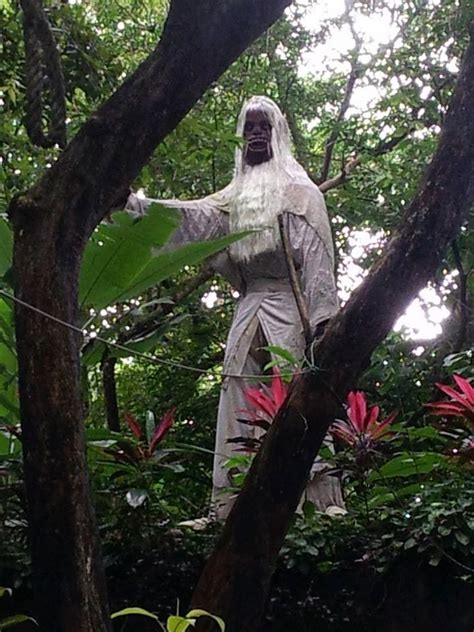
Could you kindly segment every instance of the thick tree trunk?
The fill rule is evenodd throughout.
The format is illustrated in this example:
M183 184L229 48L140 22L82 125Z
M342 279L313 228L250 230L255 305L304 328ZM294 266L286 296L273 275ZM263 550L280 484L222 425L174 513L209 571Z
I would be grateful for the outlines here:
M80 335L23 307L16 307L16 324L19 366L19 382L23 440L25 478L28 502L30 537L35 590L36 610L42 629L49 632L103 631L110 630L104 576L102 570L88 482L82 421L79 356ZM53 259L45 239L41 244L30 236L39 234L32 225L40 226L42 222L33 220L26 231L17 235L14 266L17 273L16 294L19 299L40 307L68 322L77 322L77 293L78 257L72 257L60 246Z
M156 50L80 131L59 159L34 188L13 202L10 211L15 233L14 267L17 298L68 323L77 324L78 271L85 243L99 221L139 172L158 143L176 126L207 88L247 46L280 16L291 0L232 0L217 3L212 0L173 0L163 36ZM98 632L110 629L103 577L86 472L79 367L79 337L77 333L18 303L16 312L21 410L24 441L25 471L35 589L41 626L47 632Z
M324 437L339 408L339 403L369 363L371 354L390 330L395 320L435 272L448 245L459 228L474 200L474 47L471 43L464 62L437 150L419 192L407 210L400 228L387 247L384 256L329 327L316 348L317 369L302 376L293 386L285 404L273 424L247 478L243 489L227 521L222 535L201 577L193 597L193 605L224 617L227 632L251 632L258 629L270 581L279 551L309 474L311 466ZM204 620L197 626L200 631L214 630L213 623Z

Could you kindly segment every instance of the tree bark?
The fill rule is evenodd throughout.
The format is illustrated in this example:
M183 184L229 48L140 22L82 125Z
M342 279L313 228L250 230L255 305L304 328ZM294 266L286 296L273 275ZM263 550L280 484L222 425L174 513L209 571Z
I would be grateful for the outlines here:
M474 47L471 43L464 60L437 150L418 193L406 211L399 229L387 246L384 255L338 316L334 319L315 348L317 368L301 376L294 384L285 403L270 429L223 530L222 535L203 572L193 597L193 607L203 608L222 617L226 623L226 632L251 632L257 629L262 615L270 581L282 543L309 475L310 469L324 437L339 408L339 402L354 385L370 361L371 354L391 329L395 320L434 274L448 245L464 220L474 200ZM196 628L202 632L215 629L212 622L203 619Z
M217 3L212 0L173 0L160 44L153 53L81 129L57 162L29 192L15 199L9 210L15 233L14 261L15 291L17 299L72 325L78 323L78 274L84 246L96 225L140 171L156 146L176 126L207 88L248 45L279 17L291 0L232 0ZM104 576L98 547L86 467L79 368L79 334L17 302L16 311L20 398L26 483L35 595L41 628L50 632L98 632L110 630Z

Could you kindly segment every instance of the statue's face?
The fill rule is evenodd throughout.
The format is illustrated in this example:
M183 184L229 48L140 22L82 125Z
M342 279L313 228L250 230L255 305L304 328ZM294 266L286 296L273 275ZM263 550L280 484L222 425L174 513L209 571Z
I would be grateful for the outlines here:
M246 116L243 133L244 141L244 159L247 164L251 166L257 165L272 159L271 141L272 127L265 112L260 109L249 109Z

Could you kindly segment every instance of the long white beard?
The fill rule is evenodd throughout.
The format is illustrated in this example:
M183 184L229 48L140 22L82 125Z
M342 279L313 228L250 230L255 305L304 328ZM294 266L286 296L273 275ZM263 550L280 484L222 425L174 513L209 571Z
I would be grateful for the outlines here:
M257 229L255 233L241 239L230 246L230 251L233 258L239 261L247 261L261 253L275 250L280 242L278 216L283 210L284 201L283 194L288 177L282 169L277 167L277 162L272 159L254 167L247 166L234 182L234 189L230 204L230 232L237 232L252 229Z

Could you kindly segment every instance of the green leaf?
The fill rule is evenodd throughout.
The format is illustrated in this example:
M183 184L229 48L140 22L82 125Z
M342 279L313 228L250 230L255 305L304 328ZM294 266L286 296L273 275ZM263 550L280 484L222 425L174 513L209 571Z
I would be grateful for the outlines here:
M210 618L217 622L221 631L221 632L225 632L225 624L221 617L211 614L205 610L199 609L192 609L186 614L187 618L191 617L193 618L197 618L205 616Z
M187 265L191 266L201 262L206 258L218 252L249 233L250 231L232 234L216 240L192 243L171 251L153 256L129 285L120 292L112 301L108 301L107 304L128 300L138 295L180 271Z
M23 614L14 615L0 620L0 630L6 630L6 629L14 626L28 621L38 625L37 621L33 618Z
M204 617L208 617L216 621L221 631L221 632L225 632L225 623L220 617L213 615L202 609L191 609L185 617L174 615L169 616L167 622L167 632L185 632L190 627L194 627L197 618Z
M10 417L13 416L12 422L19 420L18 400L16 379L17 371L17 360L15 348L15 341L13 319L13 310L11 304L7 301L0 298L0 416Z
M458 531L456 531L454 535L457 541L461 544L465 546L469 544L470 539L468 535L462 532Z
M116 612L111 615L111 619L113 619L124 616L133 615L139 615L148 617L153 619L159 623L159 619L156 615L149 611L139 607L129 607Z
M267 351L268 351L272 354L280 357L287 361L290 365L298 367L300 363L292 353L286 349L278 346L273 345L269 345L262 348Z
M405 452L385 463L379 470L380 474L383 478L404 477L424 473L430 473L435 469L446 463L445 457L441 454L425 452L412 454Z
M20 417L20 413L19 408L16 404L15 400L10 396L0 392L0 412L2 406L7 411L13 414L18 420Z
M179 616L175 615L170 615L167 620L167 632L185 632L190 626L194 627L195 620L190 620L184 617Z

